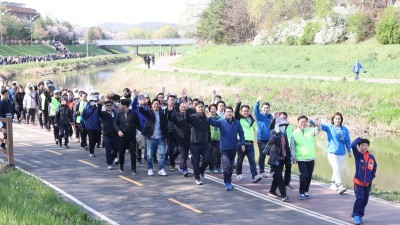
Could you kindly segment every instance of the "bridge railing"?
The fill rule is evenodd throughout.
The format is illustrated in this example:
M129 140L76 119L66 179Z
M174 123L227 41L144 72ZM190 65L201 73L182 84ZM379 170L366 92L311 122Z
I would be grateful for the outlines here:
M6 117L8 118L0 118L0 122L2 122L7 126L0 128L0 133L2 133L4 134L4 138L0 138L0 143L2 144L6 144L8 149L0 148L0 153L4 153L8 155L8 159L7 166L10 167L14 167L14 163L13 144L13 135L12 118L10 117Z

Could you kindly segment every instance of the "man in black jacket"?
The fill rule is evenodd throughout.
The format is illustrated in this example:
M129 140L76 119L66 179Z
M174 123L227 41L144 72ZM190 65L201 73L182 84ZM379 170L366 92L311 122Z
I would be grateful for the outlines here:
M126 99L122 99L120 102L120 111L117 115L114 124L115 130L117 131L120 138L119 151L119 158L120 172L124 172L124 168L125 152L128 147L131 154L130 161L131 159L131 165L132 175L136 175L136 129L142 130L140 123L139 117L137 113L129 108L130 101Z
M192 155L192 161L194 173L194 176L196 180L196 184L202 185L204 178L204 173L210 161L210 154L209 145L211 138L210 127L207 118L204 113L204 102L199 101L195 107L196 112L194 114L192 110L187 110L187 121L191 126L190 148ZM202 158L202 163L200 167L200 155Z
M55 126L58 126L59 133L58 138L58 143L61 148L62 146L62 140L64 136L65 141L64 148L69 148L68 144L69 138L69 127L73 120L72 119L72 112L70 108L66 105L67 101L67 100L64 96L61 100L61 104L60 105L57 109L55 119Z
M158 99L154 99L152 103L152 109L146 110L141 104L139 110L146 118L146 122L145 126L142 131L142 135L146 137L147 151L147 163L148 175L151 176L153 175L153 168L152 157L153 153L157 148L157 152L160 157L159 162L159 168L158 175L162 176L166 176L164 168L164 164L166 149L167 127L167 122L166 115L160 107L160 102Z
M119 145L120 141L118 135L118 133L114 126L115 121L117 114L113 109L114 103L111 101L106 101L104 105L106 110L102 112L102 104L105 100L101 99L98 104L97 110L102 123L103 133L103 137L106 154L106 162L108 166L108 170L113 170L112 164L117 157L117 153L119 150Z

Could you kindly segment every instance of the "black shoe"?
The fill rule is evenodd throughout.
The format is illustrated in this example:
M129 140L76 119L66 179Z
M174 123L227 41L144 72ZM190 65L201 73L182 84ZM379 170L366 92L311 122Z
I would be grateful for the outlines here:
M65 146L64 144L64 148L68 148L70 147L66 144Z
M4 150L8 150L7 149L4 143L0 145L0 148Z
M59 140L57 138L55 141L56 145L60 144L59 143Z
M136 170L132 170L131 174L134 175L136 175L137 174Z

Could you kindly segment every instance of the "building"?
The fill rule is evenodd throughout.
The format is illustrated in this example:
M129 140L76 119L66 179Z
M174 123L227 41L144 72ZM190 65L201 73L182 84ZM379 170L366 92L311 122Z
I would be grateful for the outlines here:
M36 18L39 14L36 9L29 8L23 7L26 5L22 3L10 2L4 1L0 1L0 4L4 6L6 8L2 11L6 11L11 14L22 19L28 20L28 21L32 19L32 18Z

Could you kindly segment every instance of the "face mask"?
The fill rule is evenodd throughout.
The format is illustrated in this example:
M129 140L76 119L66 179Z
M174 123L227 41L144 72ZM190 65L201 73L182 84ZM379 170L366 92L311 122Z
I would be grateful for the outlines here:
M277 133L281 132L280 131L279 125L275 125L275 132Z
M64 105L66 104L66 101L61 101L61 104Z
M117 108L120 104L120 102L115 102L116 103L114 103L116 107L117 105Z
M280 127L280 132L285 133L285 126L280 126L279 129Z
M96 103L93 101L92 100L89 104L90 106L94 106Z

